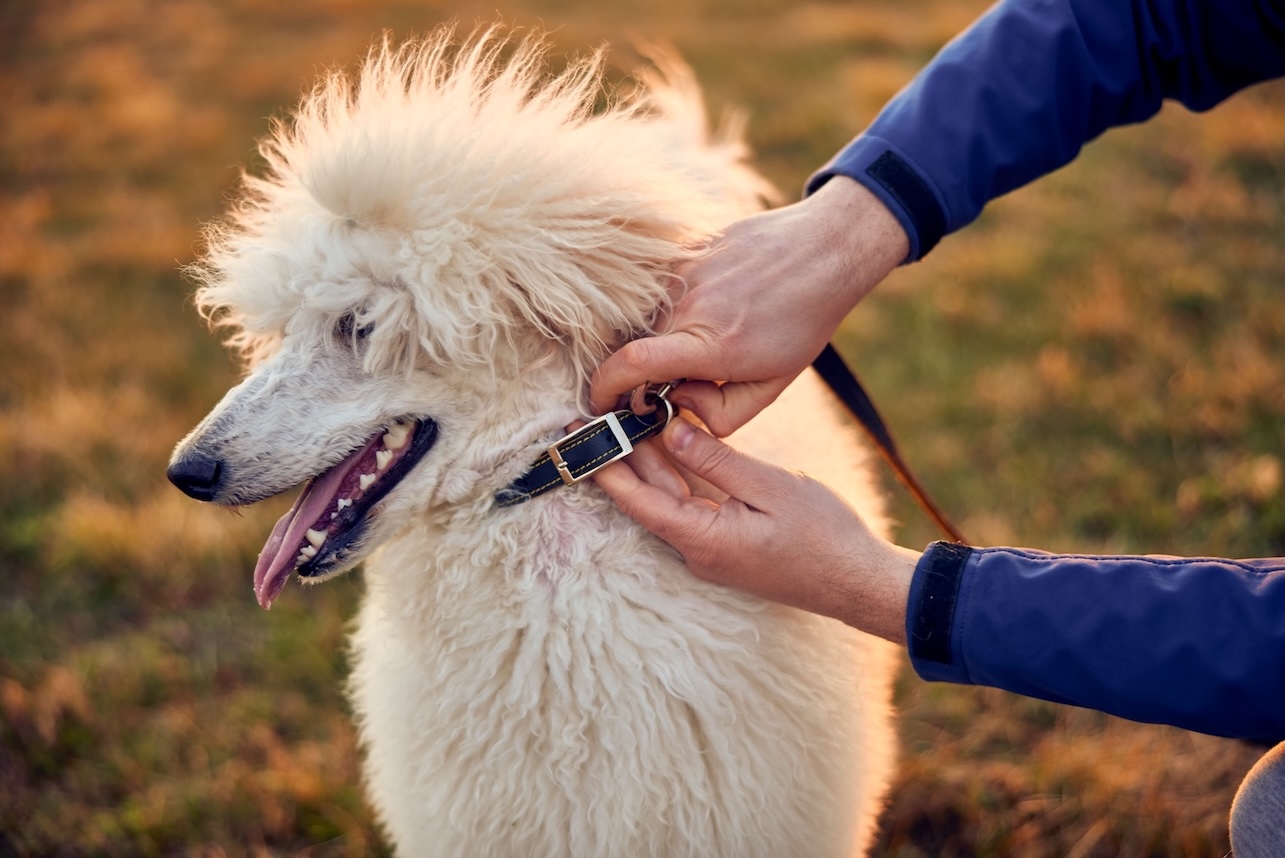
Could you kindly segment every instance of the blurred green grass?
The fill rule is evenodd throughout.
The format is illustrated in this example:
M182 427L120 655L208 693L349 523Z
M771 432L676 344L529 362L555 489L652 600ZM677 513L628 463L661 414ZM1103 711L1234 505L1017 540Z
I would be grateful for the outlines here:
M490 21L494 4L343 0L274 4L201 0L12 0L0 7L0 592L0 854L384 854L387 849L360 794L356 744L341 695L344 627L361 593L360 576L292 593L268 616L253 605L248 571L282 501L235 516L189 502L163 481L168 451L234 380L234 367L196 317L177 269L194 255L198 223L217 216L270 116L282 114L323 67L351 63L378 32L419 33L445 20ZM1069 550L1258 556L1285 550L1282 477L1285 305L1282 87L1249 90L1201 118L1171 107L1147 126L1116 131L1088 147L1076 164L993 205L976 225L947 241L925 262L899 271L845 324L842 340L925 481L975 541ZM1226 853L1225 810L1254 748L985 690L926 685L905 672L898 686L903 756L877 852L892 855L1216 855ZM768 0L594 4L575 0L517 0L499 11L513 24L547 27L567 53L611 41L620 74L634 66L633 39L666 39L690 59L715 109L746 108L759 165L789 195L984 5L974 0L830 4ZM889 481L902 542L919 546L936 536Z

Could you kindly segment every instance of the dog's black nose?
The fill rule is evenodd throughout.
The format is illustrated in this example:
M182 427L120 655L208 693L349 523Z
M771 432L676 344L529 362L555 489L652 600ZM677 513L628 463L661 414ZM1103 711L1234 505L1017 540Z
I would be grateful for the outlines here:
M216 495L222 471L222 462L195 452L172 462L167 470L167 476L172 483L187 495L198 500L207 501L212 500Z

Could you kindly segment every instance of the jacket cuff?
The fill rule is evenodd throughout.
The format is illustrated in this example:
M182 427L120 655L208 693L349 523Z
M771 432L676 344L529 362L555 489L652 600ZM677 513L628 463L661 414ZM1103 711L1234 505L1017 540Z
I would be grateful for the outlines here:
M961 653L960 630L955 620L964 592L964 574L975 549L965 545L938 541L931 544L920 558L912 580L907 609L907 637L912 665L922 679L967 684L971 682Z
M854 141L808 180L804 193L809 196L836 175L847 176L871 191L897 219L909 238L910 250L905 262L913 262L922 258L944 237L947 221L944 204L929 180L913 163L889 143L876 137L864 135Z

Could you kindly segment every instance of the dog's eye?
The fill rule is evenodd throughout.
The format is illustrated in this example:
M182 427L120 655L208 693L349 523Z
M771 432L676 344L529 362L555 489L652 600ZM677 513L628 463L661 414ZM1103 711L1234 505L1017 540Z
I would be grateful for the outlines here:
M339 341L357 343L366 339L373 330L373 324L358 325L355 314L350 312L341 317L336 324L334 334Z

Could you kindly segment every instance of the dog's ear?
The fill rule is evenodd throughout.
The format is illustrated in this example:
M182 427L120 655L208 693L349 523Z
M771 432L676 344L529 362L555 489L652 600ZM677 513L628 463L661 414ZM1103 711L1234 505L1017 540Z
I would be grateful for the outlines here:
M655 331L682 294L683 284L673 274L675 264L697 253L692 244L701 240L684 232L685 224L641 213L636 219L605 218L577 235L563 230L556 245L547 246L547 253L530 253L508 260L504 290L520 317L515 321L540 331L543 336L569 351L586 379L606 356L631 339Z

